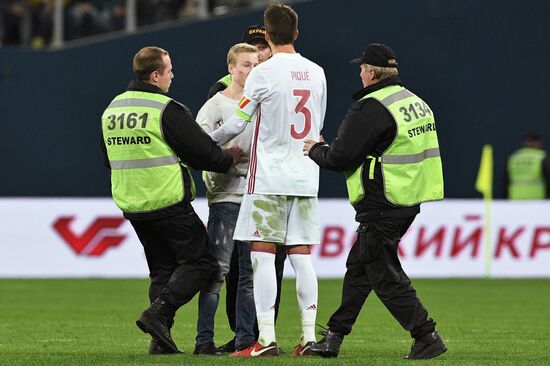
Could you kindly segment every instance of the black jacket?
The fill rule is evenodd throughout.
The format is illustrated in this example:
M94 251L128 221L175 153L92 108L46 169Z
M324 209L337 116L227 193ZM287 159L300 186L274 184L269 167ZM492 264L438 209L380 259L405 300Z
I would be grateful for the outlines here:
M196 122L187 107L171 100L166 107L162 114L161 127L164 138L168 144L180 159L195 170L204 170L224 173L228 171L233 161L231 155L218 147ZM183 201L167 208L145 213L123 213L126 218L132 220L164 218L186 212L190 212L191 183L192 177L183 170L183 176L185 192L185 197ZM146 92L164 94L159 88L146 82L132 81L128 87L127 91L142 91ZM104 140L101 132L101 148L106 166L110 167Z
M374 163L372 159L366 160L368 155L379 157L389 146L396 135L396 123L390 113L381 103L371 98L360 100L365 95L391 85L402 85L404 84L397 77L385 79L365 88L353 95L354 101L347 113L338 130L337 137L331 144L323 143L315 144L310 150L309 155L320 167L335 171L348 171L356 168L362 164L365 164L363 171L363 182L365 190L365 198L355 205L356 215L356 220L362 222L376 220L386 217L393 218L415 216L419 211L420 205L409 207L398 207L389 202L385 197L384 193L381 166L379 162L375 162L374 179L368 179L370 164Z

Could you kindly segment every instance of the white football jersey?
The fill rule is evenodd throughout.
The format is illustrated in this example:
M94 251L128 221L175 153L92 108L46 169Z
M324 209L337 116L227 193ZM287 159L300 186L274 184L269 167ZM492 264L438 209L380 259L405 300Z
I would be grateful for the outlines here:
M308 157L303 155L304 140L309 139L318 141L325 116L327 92L324 70L320 66L298 54L276 53L273 57L254 68L246 80L243 97L238 105L237 115L250 121L252 114L257 113L254 127L246 189L248 193L313 197L317 196L319 183L319 167Z

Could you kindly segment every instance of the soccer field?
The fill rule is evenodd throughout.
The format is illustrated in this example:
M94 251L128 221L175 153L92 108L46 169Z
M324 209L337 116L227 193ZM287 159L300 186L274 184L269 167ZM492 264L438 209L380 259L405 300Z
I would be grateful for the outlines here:
M182 355L154 356L147 354L149 337L139 331L134 322L147 304L146 296L148 284L147 280L75 279L48 280L0 279L0 365L211 365L222 362L227 364L296 365L396 365L410 362L437 365L550 365L550 280L507 280L457 279L417 280L413 282L422 300L438 324L438 328L448 347L448 352L432 361L407 361L400 358L408 353L411 340L374 295L369 298L351 335L345 338L338 359L294 358L291 353L300 336L299 318L294 291L294 280L286 280L283 286L283 299L277 327L278 344L286 351L281 357L270 359L249 359L192 355L196 325L197 310L196 299L178 311L172 335L175 341L186 353ZM341 280L320 280L318 323L324 325L340 301ZM222 299L216 321L216 344L225 343L231 336L227 323Z

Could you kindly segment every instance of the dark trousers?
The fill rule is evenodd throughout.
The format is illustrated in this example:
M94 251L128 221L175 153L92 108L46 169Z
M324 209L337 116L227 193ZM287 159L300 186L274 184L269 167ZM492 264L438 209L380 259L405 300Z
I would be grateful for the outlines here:
M348 256L346 264L347 269L344 279L341 305L331 317L328 324L331 331L346 335L350 333L360 311L372 289L385 306L404 329L408 330L413 338L418 338L435 330L435 322L429 318L426 310L418 298L409 278L402 269L397 250L399 241L414 220L414 216L406 218L394 219L390 221L382 221L359 224L357 239Z
M226 311L230 328L231 330L235 331L236 327L236 306L237 290L239 274L239 267L237 250L234 250L232 254L230 269L226 277ZM275 264L277 283L277 293L275 305L275 320L277 319L279 308L285 259L286 260L287 255L286 246L278 245L275 260ZM256 338L259 334L257 322L254 327Z
M151 282L149 293L149 298L152 303L158 296L175 307L178 308L191 300L197 293L211 282L218 271L218 265L208 248L208 237L203 223L191 207L189 212L161 219L141 220L130 220L144 248L145 254L149 269Z

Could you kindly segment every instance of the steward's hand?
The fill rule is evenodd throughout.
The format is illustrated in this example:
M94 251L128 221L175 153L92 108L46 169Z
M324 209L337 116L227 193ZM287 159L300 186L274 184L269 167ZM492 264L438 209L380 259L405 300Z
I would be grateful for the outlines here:
M242 150L239 146L235 146L225 149L232 157L233 159L233 164L237 164L243 162L247 160Z
M312 146L318 143L317 141L311 140L305 140L304 143L303 151L305 156L308 156L309 154L309 152ZM322 138L322 136L321 135L321 140L324 141Z

